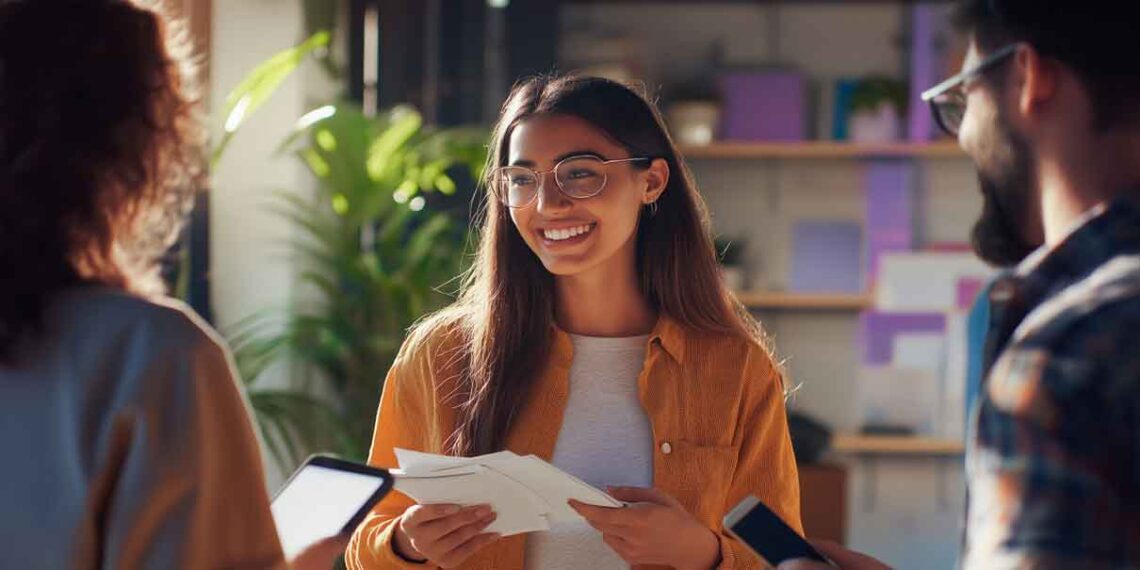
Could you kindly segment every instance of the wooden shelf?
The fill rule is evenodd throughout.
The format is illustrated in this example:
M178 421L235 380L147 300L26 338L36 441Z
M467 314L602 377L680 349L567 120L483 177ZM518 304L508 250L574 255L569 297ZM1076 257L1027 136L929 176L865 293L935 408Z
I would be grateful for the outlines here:
M869 308L872 304L872 299L870 295L860 294L812 294L780 292L742 291L736 293L738 300L747 307L753 309L813 311L859 311Z
M832 444L831 448L834 452L846 454L909 455L960 455L964 453L965 445L960 441L956 440L914 436L890 436L855 434L835 434L832 439Z
M928 143L897 143L868 145L828 141L786 142L719 142L703 146L685 146L681 148L682 155L690 159L850 159L873 158L966 158L964 153L952 140Z

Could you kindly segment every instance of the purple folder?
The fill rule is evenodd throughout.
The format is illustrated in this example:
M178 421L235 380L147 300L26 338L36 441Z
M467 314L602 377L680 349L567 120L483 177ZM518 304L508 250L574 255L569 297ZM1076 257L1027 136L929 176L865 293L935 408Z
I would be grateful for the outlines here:
M803 141L806 137L806 81L802 74L789 71L740 71L725 73L719 80L722 97L722 137L727 140L775 141Z
M884 252L909 251L914 247L914 217L915 205L914 182L914 165L908 162L880 160L867 162L864 178L866 218L867 253L866 257L868 288L872 287L878 272L879 261Z
M862 229L859 223L840 221L806 220L794 223L792 241L792 265L790 289L798 292L821 293L857 293L862 290L861 275L861 247Z
M912 17L910 66L910 91L908 132L910 141L922 142L931 140L935 134L933 120L927 103L921 100L921 92L936 84L937 56L935 47L936 37L936 21L939 15L936 11L936 7L929 4L917 3L911 7Z
M896 335L903 333L919 333L924 332L943 333L946 329L946 316L942 313L894 313L871 311L861 313L859 327L859 341L863 363L869 365L889 365L893 359L893 342Z

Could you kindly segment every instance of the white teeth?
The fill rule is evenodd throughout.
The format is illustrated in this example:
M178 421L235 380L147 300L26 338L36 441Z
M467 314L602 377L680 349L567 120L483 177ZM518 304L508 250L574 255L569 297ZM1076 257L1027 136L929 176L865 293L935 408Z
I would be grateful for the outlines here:
M544 230L543 234L546 239L554 241L559 241L564 240L584 234L592 230L593 226L591 225L583 225L577 227L561 229L554 229Z

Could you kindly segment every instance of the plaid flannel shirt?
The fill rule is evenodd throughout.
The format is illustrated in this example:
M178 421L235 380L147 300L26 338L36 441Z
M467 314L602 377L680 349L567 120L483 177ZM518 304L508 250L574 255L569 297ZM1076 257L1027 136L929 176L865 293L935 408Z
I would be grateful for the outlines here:
M1122 199L1091 211L1058 246L1040 249L996 283L990 293L992 308L986 351L987 374L981 397L973 410L968 459L969 502L964 563L965 568L1140 568L1140 203Z

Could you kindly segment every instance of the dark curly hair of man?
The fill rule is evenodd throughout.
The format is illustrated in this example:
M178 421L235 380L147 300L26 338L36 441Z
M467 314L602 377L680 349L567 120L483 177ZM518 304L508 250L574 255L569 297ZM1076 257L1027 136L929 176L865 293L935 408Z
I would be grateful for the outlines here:
M201 121L194 62L185 30L165 17L160 6L125 0L0 0L0 362L11 355L15 344L37 333L46 304L63 289L87 284L115 287L146 295L162 292L157 260L175 239L196 191L203 186L206 134Z

